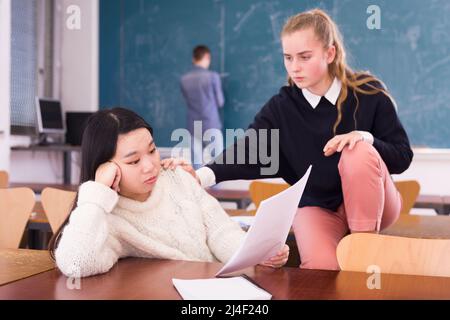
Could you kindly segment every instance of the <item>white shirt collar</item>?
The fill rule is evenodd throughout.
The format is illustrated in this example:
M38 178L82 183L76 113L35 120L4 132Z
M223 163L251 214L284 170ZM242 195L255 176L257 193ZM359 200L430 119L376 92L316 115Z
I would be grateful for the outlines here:
M334 105L335 105L340 93L342 85L341 81L339 80L335 77L330 87L326 93L324 95L326 99ZM314 109L316 108L320 101L321 97L321 96L316 95L308 90L308 89L305 88L301 90L303 94L306 99Z

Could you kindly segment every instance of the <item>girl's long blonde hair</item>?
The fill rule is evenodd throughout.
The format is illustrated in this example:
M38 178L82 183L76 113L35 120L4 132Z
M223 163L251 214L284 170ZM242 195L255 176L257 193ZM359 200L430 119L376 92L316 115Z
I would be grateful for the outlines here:
M355 130L357 129L356 114L359 107L359 100L356 92L371 95L382 92L393 101L393 99L385 89L376 87L368 82L378 82L384 87L383 83L368 72L355 72L347 65L345 48L344 47L342 37L335 23L327 13L320 9L314 9L309 11L303 12L289 18L282 29L281 36L289 35L297 31L312 28L316 36L323 44L325 49L334 46L336 50L335 60L328 66L329 75L333 78L335 77L340 80L342 84L342 88L336 105L338 114L336 121L333 127L333 132L336 136L336 130L342 119L342 105L348 95L349 88L353 89L353 94L357 102L353 117L355 126ZM290 86L295 84L292 80L288 75L288 82ZM360 86L365 85L373 90L365 90Z

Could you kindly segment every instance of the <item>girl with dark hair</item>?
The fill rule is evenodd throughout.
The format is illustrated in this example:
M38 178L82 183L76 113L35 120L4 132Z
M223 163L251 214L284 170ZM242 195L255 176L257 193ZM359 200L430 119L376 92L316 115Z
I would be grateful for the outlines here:
M96 112L90 117L83 135L82 148L81 184L77 197L76 206L66 221L52 238L49 248L59 269L66 275L72 277L82 277L107 272L121 258L132 256L139 257L201 261L215 261L226 262L239 246L245 235L240 226L229 218L218 202L200 187L193 177L180 168L176 170L161 170L160 156L153 140L153 131L146 121L132 111L122 108L115 108ZM290 251L285 245L278 255L263 263L267 266L280 267L286 263Z

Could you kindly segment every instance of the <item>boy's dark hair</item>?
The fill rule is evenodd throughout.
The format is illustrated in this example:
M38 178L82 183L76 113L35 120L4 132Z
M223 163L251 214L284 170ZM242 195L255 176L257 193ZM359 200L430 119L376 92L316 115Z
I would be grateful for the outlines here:
M209 48L207 46L203 45L197 45L193 50L193 57L194 61L198 61L202 59L206 55L204 54L209 54L211 53Z

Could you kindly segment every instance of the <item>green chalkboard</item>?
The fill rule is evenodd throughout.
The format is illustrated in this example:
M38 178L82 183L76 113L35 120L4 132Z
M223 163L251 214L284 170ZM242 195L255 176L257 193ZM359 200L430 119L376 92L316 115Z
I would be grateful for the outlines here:
M200 43L208 45L212 49L213 61L211 68L221 73L226 101L222 116L226 128L246 128L263 104L285 84L286 77L283 65L279 33L287 17L301 11L317 7L327 10L338 24L343 35L351 66L355 69L369 70L383 80L396 100L399 114L414 146L450 147L450 127L447 123L450 118L450 4L447 0L430 1L416 0L374 1L357 0L311 1L285 0L274 1L264 0L192 0L188 1L174 0L100 0L100 107L120 105L132 108L147 119L155 129L155 139L160 146L172 146L177 143L170 140L172 130L185 126L186 109L179 87L179 77L191 67L191 48ZM371 5L376 5L380 8L381 29L368 29L367 20L372 13L366 10Z

